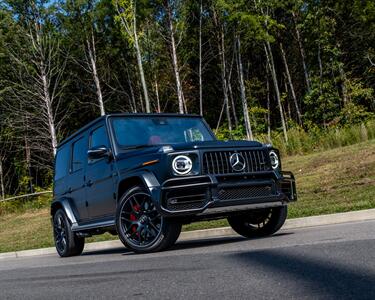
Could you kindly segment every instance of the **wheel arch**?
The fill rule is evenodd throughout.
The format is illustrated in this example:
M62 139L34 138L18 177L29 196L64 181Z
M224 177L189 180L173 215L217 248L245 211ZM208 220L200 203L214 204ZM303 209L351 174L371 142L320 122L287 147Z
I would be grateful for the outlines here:
M121 179L119 182L117 190L117 200L119 201L124 193L131 188L135 186L142 186L146 188L151 192L152 188L160 186L160 185L157 179L153 173L144 171L145 172L139 172L131 174Z
M51 205L51 209L50 213L52 218L57 211L57 210L62 209L65 213L68 219L71 223L73 226L73 224L77 224L77 220L74 213L72 206L70 203L69 199L64 197L57 200L53 201Z

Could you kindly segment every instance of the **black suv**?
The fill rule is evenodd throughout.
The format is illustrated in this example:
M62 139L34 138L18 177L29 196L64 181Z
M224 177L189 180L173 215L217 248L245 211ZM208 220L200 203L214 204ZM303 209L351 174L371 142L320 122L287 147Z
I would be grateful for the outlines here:
M113 114L101 117L87 125L61 143L58 147L55 163L54 186L54 198L51 208L56 249L60 256L80 255L83 250L85 237L108 232L119 236L124 245L136 252L160 251L174 244L180 233L182 224L205 220L228 218L229 223L236 232L246 237L271 235L281 228L287 216L287 203L296 200L295 180L292 173L282 171L278 150L255 141L218 141L202 117L194 115L162 114Z

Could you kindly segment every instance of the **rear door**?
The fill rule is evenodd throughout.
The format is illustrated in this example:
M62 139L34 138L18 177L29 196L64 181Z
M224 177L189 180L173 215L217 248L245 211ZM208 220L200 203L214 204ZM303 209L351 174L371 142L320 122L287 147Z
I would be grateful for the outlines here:
M88 203L90 219L100 219L111 218L114 216L116 207L116 202L114 198L114 184L112 174L114 172L113 167L113 161L106 157L98 159L92 160L87 159L86 184L86 195ZM105 124L104 122L99 124L90 131L89 136L89 148L104 146L112 151Z
M73 200L78 214L78 218L79 222L83 222L87 220L89 216L88 211L86 199L85 188L85 172L87 161L88 138L86 134L81 135L74 140L71 145L71 154L70 173L69 180L68 184L70 192L70 196Z

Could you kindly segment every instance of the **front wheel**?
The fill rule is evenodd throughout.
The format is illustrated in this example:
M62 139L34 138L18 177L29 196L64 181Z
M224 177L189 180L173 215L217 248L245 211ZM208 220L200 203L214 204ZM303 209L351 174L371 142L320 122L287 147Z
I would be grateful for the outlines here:
M144 187L136 186L127 191L122 197L118 206L116 216L116 227L120 239L125 246L135 252L142 253L161 251L173 245L177 239L181 231L181 223L162 217L157 211L150 194Z
M287 215L287 206L282 206L280 207L262 209L250 211L246 214L238 216L229 217L228 221L233 230L239 234L245 237L250 238L255 237L259 237L271 235L276 232L282 227L285 222Z
M71 225L63 209L59 209L53 216L53 227L55 246L58 253L61 257L66 257L80 255L84 248L85 239L82 237L77 236L71 229Z

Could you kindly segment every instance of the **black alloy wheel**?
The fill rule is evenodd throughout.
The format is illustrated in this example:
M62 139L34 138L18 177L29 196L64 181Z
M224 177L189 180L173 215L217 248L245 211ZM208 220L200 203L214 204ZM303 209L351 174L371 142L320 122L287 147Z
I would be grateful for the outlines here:
M55 246L58 253L61 257L67 257L71 256L80 255L84 248L85 239L82 237L77 236L71 229L71 225L63 209L58 209L53 217L53 229Z
M287 215L287 206L282 206L278 207L268 208L250 211L242 215L229 217L228 221L233 230L242 236L250 238L255 237L259 237L271 235L279 230L285 222Z
M141 187L134 187L127 192L121 199L118 207L116 221L117 231L121 240L125 246L136 252L150 252L162 250L172 245L177 239L181 230L181 224L172 221L162 217L158 212L148 191Z

